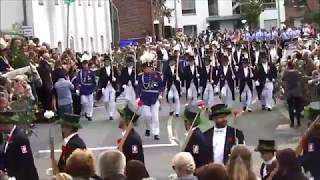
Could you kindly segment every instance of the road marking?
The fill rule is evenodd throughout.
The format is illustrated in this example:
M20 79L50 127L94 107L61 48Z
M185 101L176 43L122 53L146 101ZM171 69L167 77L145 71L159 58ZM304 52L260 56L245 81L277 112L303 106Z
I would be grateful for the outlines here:
M143 148L149 148L166 147L174 147L179 145L176 144L150 144L146 145L143 145ZM117 146L108 146L106 147L101 147L89 148L87 149L91 151L95 151L112 150L117 149ZM39 150L38 152L39 154L50 153L50 150ZM61 149L55 149L54 152L56 153L60 153L62 152Z
M176 141L173 139L176 139L173 135L172 123L173 119L173 116L174 115L170 116L168 120L167 125L168 138L169 142L173 145L177 145Z

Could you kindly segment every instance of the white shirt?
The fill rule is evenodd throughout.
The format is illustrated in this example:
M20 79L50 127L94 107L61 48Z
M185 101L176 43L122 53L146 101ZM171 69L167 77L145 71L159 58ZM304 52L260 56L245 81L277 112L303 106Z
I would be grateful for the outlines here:
M244 67L244 76L247 77L248 77L248 67Z
M240 62L240 59L241 51L237 51L237 57Z
M223 66L223 71L225 76L226 76L228 69L228 64L227 66Z
M255 51L255 63L258 64L259 55L259 51Z
M266 74L268 73L268 64L266 63L262 63L263 68Z
M128 67L128 74L131 75L133 70L133 69L132 65L131 67Z
M170 66L171 72L173 76L175 74L174 70L175 72L175 66Z
M267 176L268 175L267 170L267 165L271 165L273 161L277 160L276 159L275 155L271 160L264 162L264 166L265 164L263 171L263 177L262 178Z
M195 66L194 65L190 65L190 69L192 73L193 74L194 74L195 68Z
M210 65L208 65L207 67L206 65L206 71L208 75L210 72Z
M163 60L166 61L169 59L168 53L167 53L166 49L162 48L161 51L161 52L163 55Z
M72 137L73 137L79 133L76 133L78 132L74 133L65 138L64 139L64 145L66 145Z
M223 164L224 156L224 152L225 142L227 127L223 128L214 128L213 139L213 143L212 141L213 146L214 162L214 163L218 163Z
M105 69L106 69L106 73L109 77L111 73L111 67L110 66L106 66Z
M14 126L11 130L9 136L8 135L9 138L12 137L14 130L15 132L16 126L15 124ZM8 147L9 143L10 142L6 141L4 152L5 154L7 149Z

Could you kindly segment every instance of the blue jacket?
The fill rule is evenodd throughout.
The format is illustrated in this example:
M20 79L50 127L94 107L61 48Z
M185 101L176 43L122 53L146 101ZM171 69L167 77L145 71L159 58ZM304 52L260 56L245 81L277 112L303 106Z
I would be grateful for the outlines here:
M144 105L149 106L154 105L157 101L161 92L163 91L163 82L161 76L162 75L158 72L153 72L149 73L142 73L138 76L137 81L138 79L137 93L137 97L141 97L139 98L144 101Z
M88 95L92 94L95 90L96 86L96 77L94 72L90 70L83 70L82 68L78 74L76 81L76 87L79 88L80 86L80 95Z

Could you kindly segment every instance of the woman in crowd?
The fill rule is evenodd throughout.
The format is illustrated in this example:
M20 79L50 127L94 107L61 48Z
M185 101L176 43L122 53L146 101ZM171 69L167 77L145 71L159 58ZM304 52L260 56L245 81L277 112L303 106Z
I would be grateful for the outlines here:
M226 169L222 164L217 164L212 163L205 165L196 170L196 175L198 179L199 180L213 180L211 179L218 180L228 180L228 175Z
M149 178L149 174L147 170L146 169L145 165L140 161L136 160L132 160L128 162L125 169L125 173L128 180L142 180L144 178Z
M229 180L256 180L257 178L252 169L252 159L251 161L252 156L250 151L249 150L245 145L236 145L232 150L229 161L227 165L227 171L229 176Z
M189 152L181 152L177 154L176 154L174 158L173 159L173 168L176 173L177 177L178 177L177 180L197 180L197 177L193 175L195 172L195 163L192 156Z
M291 149L286 149L278 151L276 156L278 161L278 167L273 171L268 179L269 180L307 180L307 178L303 175L301 165L300 165L297 157L296 156L296 152Z

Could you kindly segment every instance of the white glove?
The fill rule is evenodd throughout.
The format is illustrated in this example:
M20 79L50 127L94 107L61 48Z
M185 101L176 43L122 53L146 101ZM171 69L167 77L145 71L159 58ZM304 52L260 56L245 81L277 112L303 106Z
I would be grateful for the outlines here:
M112 81L115 82L116 80L115 76L114 78L113 76Z
M80 95L80 91L78 90L76 90L76 95Z
M181 89L181 94L184 94L185 92L185 88L183 86Z
M233 74L232 79L234 80L236 78Z
M219 89L217 85L214 89L214 92L217 93L219 92Z
M198 93L202 93L203 87L199 87Z
M313 80L308 80L308 84L312 84L313 82Z
M180 78L178 77L175 79L180 82Z
M273 77L272 82L275 82L275 79Z
M159 98L157 99L161 100L162 99L162 95L159 95Z
M138 85L138 81L136 79L135 84L136 85Z
M200 76L200 74L196 74L196 77L199 78Z
M46 175L51 176L53 175L53 169L52 168L48 168L46 171Z
M121 86L123 87L121 88L126 89L127 85L126 86L125 84Z
M258 86L260 86L260 82L259 81L255 81L255 85Z
M235 70L238 71L239 67L237 66L235 66Z

